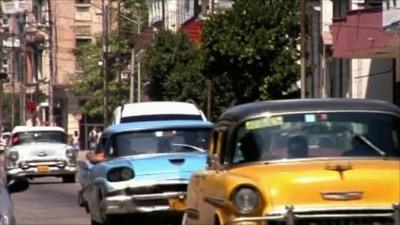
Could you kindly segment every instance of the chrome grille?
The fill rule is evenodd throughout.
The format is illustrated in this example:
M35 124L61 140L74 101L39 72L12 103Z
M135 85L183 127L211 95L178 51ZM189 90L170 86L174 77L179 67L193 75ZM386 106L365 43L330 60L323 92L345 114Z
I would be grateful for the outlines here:
M144 207L161 206L169 206L168 199L150 199L148 200L135 200L135 204L140 207Z

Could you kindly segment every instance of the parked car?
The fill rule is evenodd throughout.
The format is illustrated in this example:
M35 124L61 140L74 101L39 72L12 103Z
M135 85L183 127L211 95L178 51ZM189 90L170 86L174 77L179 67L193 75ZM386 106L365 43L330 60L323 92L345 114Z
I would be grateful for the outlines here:
M11 176L7 178L6 173L2 166L0 169L0 225L15 225L16 223L13 206L11 199L10 194L26 190L29 186L29 182L24 177L16 176Z
M9 132L2 132L0 136L0 152L4 152L5 149L9 146L9 142L11 135L11 133Z
M209 137L212 126L210 122L198 120L167 120L117 124L109 127L104 131L96 150L96 154L88 155L89 159L80 165L79 180L82 188L79 195L81 206L85 206L90 213L92 224L119 224L118 220L125 215L140 215L156 213L155 216L165 215L171 218L178 218L182 216L185 205L183 200L186 194L187 183L192 173L197 170L205 169Z
M65 183L71 183L75 182L75 176L77 169L76 161L77 157L77 153L73 147L67 143L67 136L63 128L59 127L45 126L16 126L12 131L11 146L6 153L6 166L8 175L22 175L30 178L48 176L52 176L61 177Z
M170 120L200 120L207 121L205 116L201 109L198 108L195 104L188 102L164 101L153 101L151 102L145 102L133 103L125 104L116 108L113 113L112 125L113 124L132 122L149 121Z
M361 224L366 225L381 224L400 225L400 108L385 102L373 100L327 99L305 99L303 100L282 100L251 103L233 107L222 114L216 123L211 135L209 165L206 170L195 172L189 182L185 213L182 223L186 225L257 224L287 225L302 224Z

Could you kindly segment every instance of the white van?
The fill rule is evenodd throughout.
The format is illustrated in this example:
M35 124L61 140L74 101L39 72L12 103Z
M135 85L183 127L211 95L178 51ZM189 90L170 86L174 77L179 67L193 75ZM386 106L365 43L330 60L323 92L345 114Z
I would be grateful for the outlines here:
M165 101L155 101L153 102L147 102L133 103L125 104L116 108L113 113L112 124L117 124L122 123L144 121L167 120L199 120L208 121L201 109L198 108L195 104L187 102Z

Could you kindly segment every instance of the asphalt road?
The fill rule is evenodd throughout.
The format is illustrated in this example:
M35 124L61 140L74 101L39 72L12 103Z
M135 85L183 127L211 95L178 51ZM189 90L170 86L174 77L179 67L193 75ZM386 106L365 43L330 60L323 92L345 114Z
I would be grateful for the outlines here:
M77 205L77 195L79 188L78 183L72 184L63 184L61 179L49 177L50 178L38 178L33 180L28 190L20 193L14 193L12 197L14 204L15 215L17 220L17 225L89 225L90 221L89 214L86 213L85 210Z

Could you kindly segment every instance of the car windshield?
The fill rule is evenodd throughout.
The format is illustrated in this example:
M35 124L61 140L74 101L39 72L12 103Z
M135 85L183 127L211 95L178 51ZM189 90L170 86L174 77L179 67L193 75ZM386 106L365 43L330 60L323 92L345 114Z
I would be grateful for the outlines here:
M206 128L193 128L191 129L174 129L149 131L131 132L120 134L113 136L110 142L110 147L108 153L111 156L125 156L141 154L167 153L184 152L207 152L208 144L210 133L210 129Z
M66 137L65 133L58 131L31 131L29 132L23 132L15 134L12 139L12 144L15 145L23 144L40 142L61 143L66 143Z
M400 136L400 123L399 118L392 115L380 113L350 112L333 112L331 113L316 113L294 114L260 118L246 121L240 125L236 133L236 139L233 151L227 153L226 160L230 163L237 163L255 161L308 158L317 157L375 157L377 156L400 157L400 148L399 144Z

